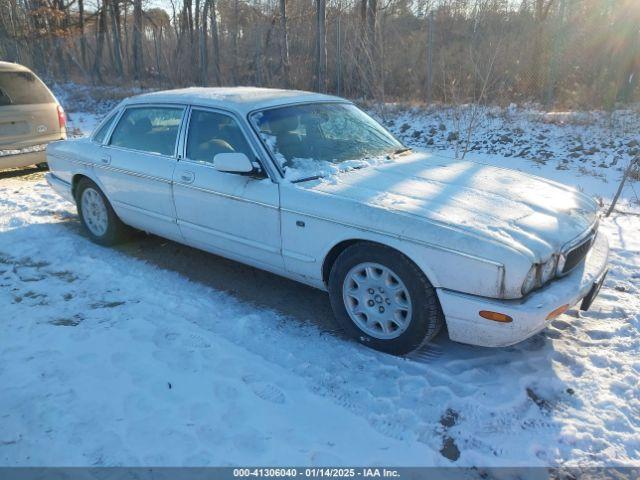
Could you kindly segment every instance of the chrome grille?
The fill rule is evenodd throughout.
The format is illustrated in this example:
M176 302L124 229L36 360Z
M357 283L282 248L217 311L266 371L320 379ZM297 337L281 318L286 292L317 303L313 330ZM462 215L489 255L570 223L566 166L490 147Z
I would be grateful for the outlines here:
M591 247L595 238L595 233L591 235L581 243L574 247L565 254L565 258L566 258L562 272L562 274L566 274L576 267L585 258Z

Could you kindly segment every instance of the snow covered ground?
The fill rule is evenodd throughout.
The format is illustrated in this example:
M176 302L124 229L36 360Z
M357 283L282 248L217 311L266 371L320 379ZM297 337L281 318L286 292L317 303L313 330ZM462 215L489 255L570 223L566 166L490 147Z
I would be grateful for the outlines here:
M40 173L18 176L11 172L0 176L0 465L313 465L462 465L467 466L640 465L640 212L632 183L625 189L619 211L601 224L612 245L611 271L591 312L562 314L546 331L512 348L486 349L455 344L442 336L410 358L396 358L363 348L326 327L313 305L301 306L295 316L278 307L264 308L245 296L234 296L135 255L125 248L107 249L94 245L82 234L73 206L59 199L47 186ZM544 163L518 157L518 149L481 143L467 158L524 170L573 184L609 202L627 158L622 153L617 165L600 166L609 151L632 142L631 133L610 136L614 146L593 154L596 165L570 156L575 134L596 145L609 134L596 115L586 116L585 124L551 122L528 111L507 110L494 117L485 112L473 140L481 142L521 127L524 145L538 146L537 135L544 135L552 156ZM423 112L392 109L384 114L386 123L408 143L435 148L454 156L456 117L444 109ZM96 123L98 114L68 109L72 126L86 132ZM252 290L278 294L268 276L246 276ZM625 121L638 127L638 117L628 114ZM298 294L292 287L291 303Z

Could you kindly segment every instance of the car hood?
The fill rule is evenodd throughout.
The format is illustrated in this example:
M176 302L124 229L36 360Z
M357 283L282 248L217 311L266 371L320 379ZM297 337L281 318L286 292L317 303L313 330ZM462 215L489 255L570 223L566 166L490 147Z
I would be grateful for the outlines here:
M464 232L470 236L501 243L517 250L530 253L534 260L543 260L567 242L582 234L593 225L597 217L597 205L594 200L573 188L548 180L516 171L465 160L459 161L424 152L416 152L391 161L373 164L364 168L347 171L317 181L300 183L300 187L351 200L372 207L398 213L425 222Z

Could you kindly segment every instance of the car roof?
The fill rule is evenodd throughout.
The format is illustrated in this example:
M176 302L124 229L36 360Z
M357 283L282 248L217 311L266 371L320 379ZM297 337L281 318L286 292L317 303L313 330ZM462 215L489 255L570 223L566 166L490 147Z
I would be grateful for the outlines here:
M339 97L303 91L252 87L193 87L189 88L154 92L135 96L125 100L124 104L157 103L173 103L197 105L232 110L244 115L254 110L296 103L347 101Z
M15 63L3 61L0 61L0 71L4 71L4 72L8 71L12 72L25 71L30 72L30 70L26 67L22 65Z

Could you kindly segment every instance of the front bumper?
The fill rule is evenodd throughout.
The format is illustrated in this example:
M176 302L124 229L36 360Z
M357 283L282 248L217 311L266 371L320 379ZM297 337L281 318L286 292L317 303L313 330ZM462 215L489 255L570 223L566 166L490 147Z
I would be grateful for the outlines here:
M50 187L63 198L75 204L75 200L73 197L72 188L71 184L61 179L52 173L49 172L45 174L45 178Z
M596 294L607 272L607 266L609 249L607 237L599 233L583 263L566 276L555 280L545 287L528 295L524 299L510 300L492 299L470 295L444 289L438 289L438 295L445 317L450 338L455 341L482 346L492 347L507 346L520 342L545 328L552 319L547 318L551 313L564 305L573 306L591 294ZM513 321L509 323L501 323L483 318L479 314L482 309L502 313L512 317Z

